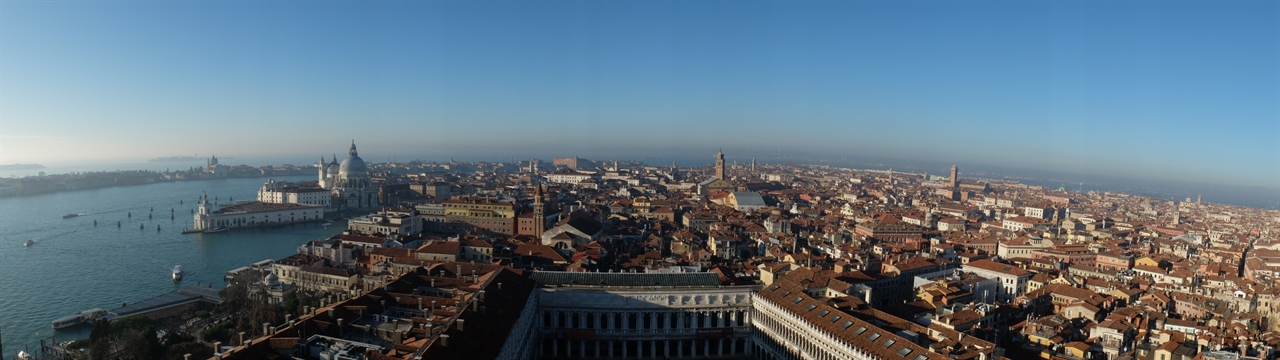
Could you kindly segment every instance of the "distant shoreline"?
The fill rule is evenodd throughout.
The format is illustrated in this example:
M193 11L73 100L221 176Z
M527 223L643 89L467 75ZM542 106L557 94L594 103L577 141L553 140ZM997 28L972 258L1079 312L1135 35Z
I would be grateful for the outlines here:
M160 157L147 160L149 162L156 162L179 161L193 161L202 160L204 159L194 156L169 156L165 157Z
M16 164L12 164L0 165L0 171L28 170L44 169L45 166L38 164L24 164L18 163Z
M205 157L191 156L168 156L164 157L153 158L146 161L149 162L160 162L183 161L200 161L209 160ZM230 160L235 158L229 157L218 158L221 160Z

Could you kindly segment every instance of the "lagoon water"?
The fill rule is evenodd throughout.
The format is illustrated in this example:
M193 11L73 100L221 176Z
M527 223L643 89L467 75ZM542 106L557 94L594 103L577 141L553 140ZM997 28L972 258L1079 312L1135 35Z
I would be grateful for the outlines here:
M215 289L224 286L223 277L226 271L265 259L278 259L294 253L305 242L340 233L345 226L336 224L326 228L314 223L267 229L234 230L215 234L181 234L182 229L190 227L197 198L203 193L222 202L252 200L266 177L165 183L74 191L0 199L0 327L5 358L13 358L16 352L25 348L37 351L40 339L56 336L59 341L87 336L87 329L52 330L51 320L92 308L114 309L124 303L144 300L177 289L180 285L211 284ZM171 281L171 270L176 265L183 266L185 277L181 284ZM310 176L276 178L280 181L313 180ZM72 212L86 215L68 219L61 218ZM36 243L29 247L22 246L30 238Z

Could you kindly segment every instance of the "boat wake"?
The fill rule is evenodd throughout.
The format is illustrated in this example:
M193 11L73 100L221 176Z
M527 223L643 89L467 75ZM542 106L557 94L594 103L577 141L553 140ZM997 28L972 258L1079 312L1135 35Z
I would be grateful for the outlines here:
M71 230L63 232L50 234L42 236L34 237L30 240L32 244L36 243L43 242L50 239L58 237L62 237L73 234L80 230Z

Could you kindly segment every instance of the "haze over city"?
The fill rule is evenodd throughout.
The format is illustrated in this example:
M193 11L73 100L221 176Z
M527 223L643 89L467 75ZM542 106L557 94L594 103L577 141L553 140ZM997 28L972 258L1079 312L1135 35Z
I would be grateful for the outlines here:
M582 359L821 360L1278 360L1280 338L1280 1L192 1L0 0L0 290L0 360L578 360Z
M496 159L579 155L586 157L700 157L722 147L741 157L801 153L835 159L845 156L902 161L925 161L1280 189L1280 37L1276 3L1094 2L966 3L631 3L474 3L4 2L0 7L0 164L126 162L173 155L216 154L239 158L291 156L311 161L358 137L373 161L467 155Z

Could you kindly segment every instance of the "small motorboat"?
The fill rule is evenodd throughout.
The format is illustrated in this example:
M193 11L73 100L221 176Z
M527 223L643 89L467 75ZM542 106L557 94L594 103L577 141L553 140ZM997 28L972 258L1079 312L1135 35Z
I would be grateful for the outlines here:
M333 225L333 223L328 221L327 221L323 223L322 222L321 226L326 227Z
M81 216L81 214L75 213L71 213L73 214L68 214L63 216L64 219L74 218L75 217Z
M173 281L181 281L183 277L183 270L182 270L180 265L176 265L174 268L172 273L172 277Z
M19 351L17 354L17 359L20 360L35 360L34 356L31 355L25 351Z
M228 228L215 228L211 229L207 229L202 232L206 233L217 233L224 232L228 230Z
M32 246L35 242L32 238L28 240L23 243L24 247L28 247Z

